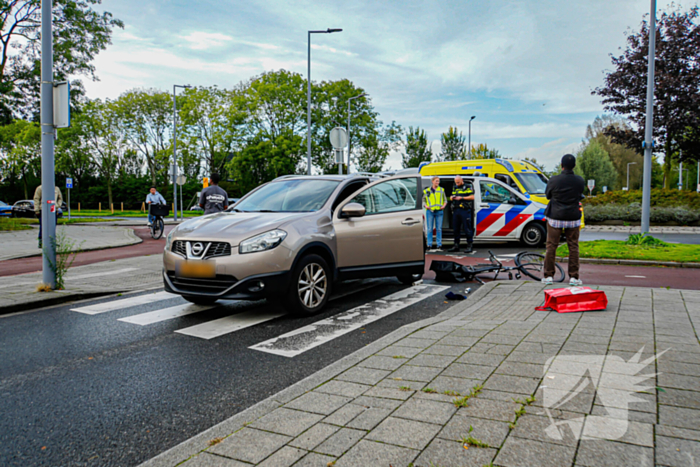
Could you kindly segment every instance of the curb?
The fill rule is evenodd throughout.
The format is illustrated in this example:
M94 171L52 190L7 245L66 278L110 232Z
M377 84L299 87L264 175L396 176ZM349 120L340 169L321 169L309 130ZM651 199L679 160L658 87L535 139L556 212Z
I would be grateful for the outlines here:
M688 268L691 269L700 269L700 263L690 262L680 263L682 262L664 261L649 261L641 260L619 259L589 258L580 258L579 263L596 264L607 264L618 265L637 266L660 267ZM568 257L557 257L555 261L560 262L568 263Z
M84 292L68 293L57 291L58 295L41 300L32 301L32 302L21 303L0 307L0 316L13 313L35 310L35 309L59 305L73 301L97 298L116 293L120 293L119 291L99 292Z
M236 432L258 419L334 377L385 347L422 328L440 322L449 320L471 306L499 284L493 281L482 286L467 299L456 304L432 318L428 318L405 325L395 330L361 349L350 354L283 390L259 402L239 413L165 451L153 458L142 463L138 467L168 467L180 464L210 447L208 441L217 438L224 438Z

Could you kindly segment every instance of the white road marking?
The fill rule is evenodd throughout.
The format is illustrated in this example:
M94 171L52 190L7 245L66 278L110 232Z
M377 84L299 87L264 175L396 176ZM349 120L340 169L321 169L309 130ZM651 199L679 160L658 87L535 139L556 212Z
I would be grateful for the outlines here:
M202 306L190 304L184 304L176 306L140 314L118 319L118 321L126 322L143 326L184 316L191 314L201 312L212 308L215 306Z
M177 295L166 292L157 292L159 293L141 295L136 297L128 298L82 307L72 309L70 310L90 315L98 314L120 309L164 300L177 297Z
M646 278L646 276L636 275L625 275L625 277L630 278Z
M99 273L95 273L85 274L74 276L67 276L65 280L69 281L81 279L97 277L115 275L138 270L141 268L124 268L121 269ZM35 282L23 282L1 285L0 284L0 288L14 287L19 286L35 284L39 282L33 281Z
M174 331L177 333L208 340L274 319L285 315L287 312L266 312L254 310L233 315Z
M512 254L500 254L499 257L515 257L520 253L514 253Z
M421 284L400 291L369 303L335 315L250 347L252 349L287 357L293 357L354 330L385 317L435 294L450 288L445 286L438 286Z

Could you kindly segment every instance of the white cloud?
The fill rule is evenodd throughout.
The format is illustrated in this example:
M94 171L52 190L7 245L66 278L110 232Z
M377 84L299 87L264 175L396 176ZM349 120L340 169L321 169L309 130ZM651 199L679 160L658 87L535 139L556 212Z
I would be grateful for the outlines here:
M225 46L224 45L234 39L230 36L219 33L210 33L199 31L193 32L185 36L180 36L181 38L190 43L189 48L193 50L206 50L212 48Z

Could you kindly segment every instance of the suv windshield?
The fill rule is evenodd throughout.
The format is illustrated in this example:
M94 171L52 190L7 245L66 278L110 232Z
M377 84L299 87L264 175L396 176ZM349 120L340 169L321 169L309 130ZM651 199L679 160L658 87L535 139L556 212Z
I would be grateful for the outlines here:
M270 183L257 190L245 199L236 204L234 211L253 212L310 212L319 210L325 203L340 182L332 180L308 180L299 179L295 180L286 180Z
M528 193L533 194L544 194L546 189L547 184L547 180L542 174L538 173L514 173L515 176L519 181Z

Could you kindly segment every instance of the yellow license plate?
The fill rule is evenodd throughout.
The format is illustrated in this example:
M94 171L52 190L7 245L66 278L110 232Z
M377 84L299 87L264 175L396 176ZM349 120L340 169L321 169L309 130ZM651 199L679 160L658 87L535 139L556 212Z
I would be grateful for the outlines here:
M211 261L185 261L176 265L176 276L195 278L215 278L216 272L215 263Z

